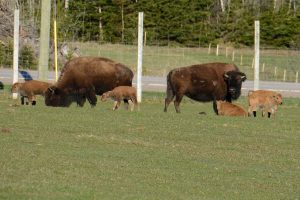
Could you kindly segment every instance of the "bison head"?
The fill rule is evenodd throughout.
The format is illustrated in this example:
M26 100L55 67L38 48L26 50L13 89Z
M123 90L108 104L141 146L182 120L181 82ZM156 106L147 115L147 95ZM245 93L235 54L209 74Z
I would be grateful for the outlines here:
M21 83L14 83L11 89L12 94L13 93L17 93L18 92L21 85Z
M229 71L224 74L224 79L227 84L227 89L228 93L232 99L236 99L240 96L241 92L242 82L246 80L246 76L244 73L237 71Z
M69 92L71 91L61 89L55 86L52 86L48 88L48 89L45 93L45 103L47 106L60 107L68 107L73 103L71 102L76 102L78 106L83 107L86 101L86 97L78 92Z
M45 103L47 106L60 107L68 107L72 102L73 101L69 101L67 95L65 91L55 86L52 86L48 88L48 89L45 93Z

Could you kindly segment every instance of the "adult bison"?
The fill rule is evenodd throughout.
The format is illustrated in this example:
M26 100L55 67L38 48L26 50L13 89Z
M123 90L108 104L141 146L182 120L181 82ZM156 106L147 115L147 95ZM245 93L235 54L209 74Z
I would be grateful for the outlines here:
M79 57L73 59L66 63L66 64L62 70L59 79L55 85L51 87L49 87L45 94L45 105L50 106L68 107L72 102L76 101L79 106L84 106L86 98L92 106L95 106L97 102L96 94L101 96L104 92L109 91L118 86L132 86L133 72L129 68L122 64L111 60L106 58L96 57Z
M177 113L181 112L179 106L184 95L192 99L197 101L206 102L214 100L225 100L229 102L236 99L240 96L241 90L242 82L246 80L246 75L240 71L236 66L232 64L220 63L210 63L206 64L202 64L179 68L171 70L168 74L167 79L167 87L164 112L167 112L167 108L171 101L175 98L174 104ZM216 105L214 103L214 109L217 114Z

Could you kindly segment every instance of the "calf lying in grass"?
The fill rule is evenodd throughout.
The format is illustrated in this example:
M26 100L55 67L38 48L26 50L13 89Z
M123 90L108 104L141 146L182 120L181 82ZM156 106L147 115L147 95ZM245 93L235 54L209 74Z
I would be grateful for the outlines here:
M278 105L282 105L282 95L279 93L273 91L263 90L259 90L255 91L249 91L248 96L248 101L249 105L248 112L250 116L252 112L255 118L257 110L261 109L262 111L262 116L264 117L266 113L268 113L268 117L269 119L272 114L274 118L275 116L276 111L277 113Z
M113 110L114 110L118 109L120 105L122 100L123 100L126 106L126 109L128 109L128 103L131 102L131 111L133 111L135 105L137 105L136 89L134 87L126 86L119 86L110 91L103 93L102 98L101 96L101 101L106 101L108 97L115 101L114 102Z
M241 106L224 101L217 101L216 103L217 105L218 115L227 116L242 116L244 117L248 116L247 112Z
M44 96L45 91L49 88L52 84L45 82L34 80L30 80L23 83L18 82L13 84L11 91L13 93L19 93L21 97L21 103L23 106L25 102L25 98L27 98L26 104L27 106L30 102L33 105L37 104L36 103L36 99L35 95L40 95Z

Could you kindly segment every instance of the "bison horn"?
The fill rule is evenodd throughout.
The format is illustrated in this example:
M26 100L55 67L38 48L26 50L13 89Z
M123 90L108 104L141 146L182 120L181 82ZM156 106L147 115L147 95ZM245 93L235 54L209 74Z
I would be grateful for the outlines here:
M229 75L225 73L224 76L225 78L229 78Z
M243 81L246 80L246 76L241 76L241 78Z
M53 88L49 87L48 89L53 95L54 93L55 92Z

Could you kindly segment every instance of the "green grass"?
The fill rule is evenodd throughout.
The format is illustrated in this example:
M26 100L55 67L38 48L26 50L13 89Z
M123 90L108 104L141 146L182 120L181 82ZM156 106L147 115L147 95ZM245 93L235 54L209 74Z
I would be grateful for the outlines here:
M181 106L182 114L176 114L172 103L167 114L163 112L163 93L144 93L140 111L129 112L123 109L112 111L112 102L99 102L94 109L87 104L81 109L73 105L69 108L56 108L44 106L42 97L38 99L37 106L18 106L19 101L11 99L10 95L5 91L0 93L0 199L231 199L300 199L300 125L299 121L300 105L299 99L284 99L284 104L280 106L275 119L260 118L246 118L218 117L213 113L211 103L198 103L185 99ZM246 107L246 99L242 97L238 102ZM208 115L198 115L199 111L205 111Z
M164 76L172 69L178 67L186 66L194 64L214 62L220 62L235 63L241 70L247 74L249 80L253 79L254 70L252 67L254 51L253 49L247 48L239 49L227 48L227 57L226 54L226 47L221 46L219 52L219 56L215 56L216 49L212 47L209 55L208 52L208 48L185 48L171 47L145 46L143 52L143 71L144 75ZM297 71L300 71L299 51L287 50L267 50L262 49L260 53L260 80L270 80L283 81L284 70L286 70L286 81L295 82L295 75ZM77 46L80 48L82 55L102 56L116 60L125 64L135 71L137 64L137 46L127 45L110 44L84 43L72 43L71 45ZM234 61L232 55L234 50ZM275 73L275 66L276 68L276 76ZM265 66L263 70L263 65Z

